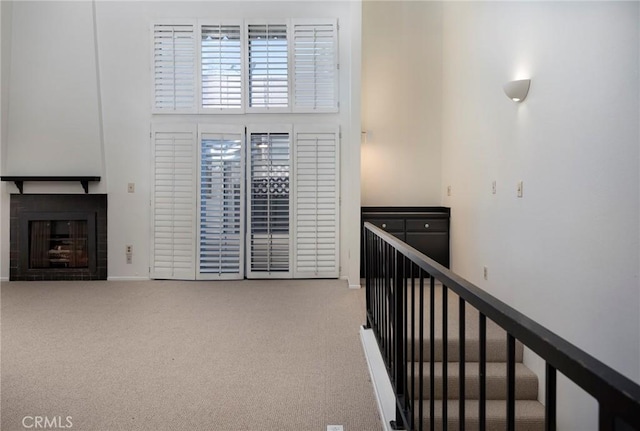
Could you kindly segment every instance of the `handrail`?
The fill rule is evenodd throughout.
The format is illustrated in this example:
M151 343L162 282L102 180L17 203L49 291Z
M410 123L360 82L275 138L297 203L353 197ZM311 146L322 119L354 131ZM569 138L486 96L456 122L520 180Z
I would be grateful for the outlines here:
M621 418L631 427L640 430L640 386L631 380L556 334L451 271L417 250L367 221L364 225L364 234L369 231L428 274L437 280L502 328L537 354L550 365L594 397L600 404L601 417L600 421L601 429L614 429L615 418Z

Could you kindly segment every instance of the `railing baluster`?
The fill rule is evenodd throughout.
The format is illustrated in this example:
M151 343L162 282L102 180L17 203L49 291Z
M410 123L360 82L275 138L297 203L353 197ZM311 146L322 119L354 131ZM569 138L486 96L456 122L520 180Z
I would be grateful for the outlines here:
M556 431L556 390L557 386L556 377L556 369L548 363L546 363L545 380L545 431Z
M480 312L479 319L479 357L480 355L479 367L479 431L486 431L486 316Z
M442 324L443 328L442 343L443 354L442 363L442 374L443 378L442 385L442 422L443 420L442 430L447 431L448 423L447 401L448 399L448 308L448 293L447 288L443 283L442 288Z
M515 353L515 339L511 334L507 334L507 413L507 431L515 431Z
M410 413L410 430L414 430L414 408L416 400L415 393L415 378L416 374L415 357L415 313L416 309L415 300L415 276L414 274L415 264L411 262L410 270L411 284L411 314L412 318L411 331L411 356L410 354L411 362L411 395L410 399L412 407ZM423 400L419 400L420 404Z
M409 414L410 410L411 400L409 396L409 385L408 378L409 380L408 363L408 322L409 317L408 308L408 286L407 275L408 275L406 258L401 254L402 272L403 309L403 332L401 341L403 350L402 360L403 366L403 382L404 412ZM410 427L410 423L405 424ZM407 421L409 421L407 416Z
M602 400L599 405L599 424L598 431L614 431L615 429L614 420L614 416L608 408L604 405Z
M434 277L430 275L430 309L429 313L430 323L430 429L431 431L435 430L435 387L436 383L435 378L435 286Z
M394 369L394 385L396 393L396 399L401 401L396 403L396 412L395 429L404 429L404 422L403 417L406 406L406 400L403 404L403 399L405 399L406 365L406 357L405 353L406 343L406 303L403 295L405 286L404 275L404 260L401 254L396 250L394 250L393 303L394 304L393 315L394 322L393 329L393 358L392 362Z
M423 431L423 421L424 417L423 406L424 395L423 386L423 366L424 334L424 271L420 269L419 289L420 287L419 297L419 361L418 365L419 369L419 405L419 413L418 417L419 431ZM433 430L432 426L431 430Z
M466 360L465 356L466 340L465 303L461 296L459 299L459 380L459 431L464 431L465 427L465 402L466 398L465 387L465 366Z
M391 317L391 270L390 266L391 258L391 246L387 244L385 248L385 299L384 301L386 310L385 311L385 317L386 349L387 364L391 368Z

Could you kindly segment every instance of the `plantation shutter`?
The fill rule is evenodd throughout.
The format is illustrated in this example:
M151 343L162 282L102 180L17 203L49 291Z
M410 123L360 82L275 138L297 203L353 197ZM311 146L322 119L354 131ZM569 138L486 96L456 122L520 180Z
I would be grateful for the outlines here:
M295 132L295 245L294 278L334 278L339 276L339 134L335 127L322 128L309 126L311 127L296 127Z
M292 20L293 34L293 104L294 112L338 112L338 103L337 20Z
M187 113L196 111L196 41L194 24L153 24L153 31L153 104L152 113Z
M202 24L200 33L201 55L200 67L201 75L201 107L206 110L212 109L235 111L241 111L243 107L242 98L242 84L243 80L242 71L243 38L240 24Z
M248 53L248 66L249 82L248 107L260 111L278 109L287 111L289 107L289 76L288 53L288 32L286 24L257 24L249 23L247 27Z
M267 129L263 126L255 131L249 130L249 153L248 157L249 187L249 221L247 237L248 261L247 278L266 278L270 277L283 278L291 276L291 250L292 246L291 223L291 201L290 197L291 185L291 161L290 128L274 126Z
M219 279L244 278L244 168L243 164L244 142L244 127L203 126L199 129L200 155L199 200L198 248L199 252L197 274L197 279Z
M173 279L193 279L195 275L195 234L196 220L194 206L196 195L195 155L196 125L191 125L170 124L172 125L154 125L152 131L153 168L152 211L152 252L150 278Z

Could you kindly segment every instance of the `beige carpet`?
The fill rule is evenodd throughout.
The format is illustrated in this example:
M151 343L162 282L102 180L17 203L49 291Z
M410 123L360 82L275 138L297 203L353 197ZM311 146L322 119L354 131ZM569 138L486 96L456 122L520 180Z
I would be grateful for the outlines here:
M22 419L27 416L72 418L73 431L158 430L257 431L268 430L325 431L328 425L344 425L344 431L375 431L382 428L358 332L364 320L364 290L349 290L343 281L278 281L223 282L14 282L1 284L1 430L23 430Z

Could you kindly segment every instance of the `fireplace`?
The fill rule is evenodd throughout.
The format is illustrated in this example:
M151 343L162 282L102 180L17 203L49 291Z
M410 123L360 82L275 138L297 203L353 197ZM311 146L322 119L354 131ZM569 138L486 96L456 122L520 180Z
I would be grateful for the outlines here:
M79 280L106 279L106 216L107 200L106 195L96 194L50 195L15 195L11 196L11 251L10 280Z

